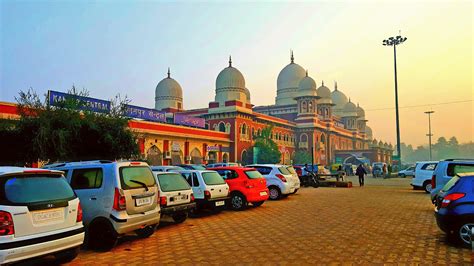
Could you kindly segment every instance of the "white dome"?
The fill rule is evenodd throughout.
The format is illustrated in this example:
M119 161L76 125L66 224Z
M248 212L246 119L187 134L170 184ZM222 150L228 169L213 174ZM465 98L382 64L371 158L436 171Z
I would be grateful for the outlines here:
M168 69L168 77L167 77L160 81L156 87L155 92L155 109L160 110L166 108L183 109L182 103L183 99L182 93L182 89L180 85L177 81L170 77L170 73Z
M320 98L319 103L324 104L332 104L331 92L330 89L325 86L323 81L321 86L317 89L317 95L322 98Z
M342 116L344 117L348 117L357 116L357 109L356 105L349 100L349 102L344 105L343 112Z
M251 101L251 97L250 92L248 88L245 88L245 91L247 102L248 103L252 102Z
M250 97L250 93L246 93L245 81L244 77L240 71L232 66L232 61L229 57L229 66L221 71L218 75L216 79L216 90L215 101L221 103L219 104L224 105L226 101L237 100L244 103L249 102L246 100Z
M307 72L306 71L306 75L299 83L297 95L298 97L305 96L317 96L316 84L314 80L311 77L307 76Z
M293 99L297 96L297 92L299 85L300 81L306 76L305 70L299 65L294 62L294 58L292 53L291 58L291 63L284 67L280 72L277 79L277 91L276 104L281 105L296 104L296 101Z

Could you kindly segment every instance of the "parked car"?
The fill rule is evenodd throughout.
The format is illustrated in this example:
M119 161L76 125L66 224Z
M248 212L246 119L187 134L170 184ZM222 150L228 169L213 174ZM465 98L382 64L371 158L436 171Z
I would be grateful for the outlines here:
M372 165L372 173L373 177L379 177L383 176L383 167L387 164L380 162L374 162Z
M198 164L178 164L180 165L175 165L177 166L187 170L206 170L206 167L204 165Z
M432 175L431 182L431 187L433 188L431 191L431 197L432 201L435 199L436 195L443 186L454 176L459 173L474 172L474 159L446 159L448 160L443 160L439 162L437 166Z
M219 211L225 208L225 203L229 198L230 191L229 187L225 181L216 171L204 170L182 170L178 172L187 180L187 181L192 188L195 199L197 209L210 209L214 210Z
M69 262L76 257L84 240L84 228L82 222L83 215L79 200L72 189L63 176L63 172L32 168L10 167L0 167L0 264L12 263L35 257L53 254L59 263Z
M413 189L421 189L425 190L426 193L430 193L432 189L431 182L431 178L433 174L433 172L436 167L438 163L437 161L420 161L422 162L417 162L415 166L415 173L414 177L411 182Z
M301 183L298 175L295 168L294 167L290 165L287 165L285 166L290 174L292 174L294 182L296 183L296 188L294 192L292 193L294 194L298 191L301 185Z
M153 171L157 179L160 192L160 198L161 214L162 216L166 215L171 217L176 223L183 223L188 217L189 212L196 208L196 204L194 201L193 191L187 181L177 172L163 172Z
M304 171L305 171L303 166L293 165L293 167L301 181L301 177L305 176L303 175Z
M255 168L266 180L266 184L269 190L269 199L274 200L280 199L282 196L286 196L297 191L300 187L300 183L299 178L288 171L287 166L282 165L268 164L255 164L253 165L248 165L245 167Z
M403 178L409 176L410 176L414 177L415 175L415 170L416 166L411 166L407 168L398 172L398 176L403 177Z
M230 162L226 163L217 163L209 164L205 167L207 168L210 169L208 168L223 167L235 167L242 166L238 163L235 163Z
M184 170L186 169L180 166L150 166L151 170L155 172L164 172L175 171Z
M471 246L471 239L470 234L474 226L474 172L472 173L458 174L451 178L443 187L436 196L436 201L435 216L439 228L450 236L454 237L466 246Z
M230 192L229 207L235 210L244 210L250 202L255 207L261 206L269 197L269 191L266 185L266 180L258 171L253 168L241 167L219 167L217 168L211 168L207 170L216 170L224 179L229 186Z
M81 201L83 212L83 221L86 228L86 242L89 247L95 249L108 250L114 247L119 237L129 233L134 233L141 237L148 237L152 235L160 220L160 207L158 203L159 192L152 172L147 164L143 162L117 161L83 161L58 164L45 166L44 168L64 171L68 181Z

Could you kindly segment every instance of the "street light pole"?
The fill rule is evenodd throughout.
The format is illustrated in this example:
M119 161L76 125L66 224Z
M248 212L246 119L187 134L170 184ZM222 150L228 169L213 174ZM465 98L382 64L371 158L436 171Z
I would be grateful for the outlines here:
M429 138L429 154L430 162L432 159L432 139L431 139L433 135L431 131L431 120L430 118L432 113L434 113L434 111L425 111L427 112L423 112L428 115L429 121L429 133L427 135Z
M395 37L389 37L388 39L384 40L383 41L383 45L386 46L393 46L394 50L394 74L395 80L395 99L396 117L396 121L397 141L397 152L399 159L398 165L401 167L401 153L400 134L399 117L398 96L397 70L396 59L396 46L406 41L408 39L405 37L403 37L399 35Z

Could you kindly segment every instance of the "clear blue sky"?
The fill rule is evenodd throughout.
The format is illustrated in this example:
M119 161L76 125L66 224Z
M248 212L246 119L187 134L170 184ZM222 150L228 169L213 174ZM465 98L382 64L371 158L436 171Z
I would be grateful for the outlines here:
M357 1L280 3L216 2L199 3L192 1L178 3L154 1L22 1L2 0L0 4L0 101L14 102L19 91L31 87L43 95L48 89L66 91L74 84L89 91L91 97L109 99L118 94L127 95L135 105L153 107L155 85L166 76L167 67L171 67L171 74L183 87L185 109L205 107L214 98L215 78L227 64L228 56L232 55L234 64L244 75L252 96L252 103L258 105L273 104L276 94L276 79L279 72L289 61L289 49L295 50L296 62L305 67L320 86L322 80L332 88L333 81L337 79L339 89L367 110L367 116L376 138L395 143L394 110L373 110L393 106L393 55L391 49L380 45L384 38L398 34L399 28L408 40L398 51L400 94L400 106L407 106L473 99L472 76L472 17L473 3L469 1L442 2L438 1ZM434 105L433 128L435 137L456 135L461 142L474 141L474 104L469 102L450 105ZM418 145L426 143L427 117L423 113L428 107L401 109L402 141ZM457 127L445 127L445 123L455 123Z

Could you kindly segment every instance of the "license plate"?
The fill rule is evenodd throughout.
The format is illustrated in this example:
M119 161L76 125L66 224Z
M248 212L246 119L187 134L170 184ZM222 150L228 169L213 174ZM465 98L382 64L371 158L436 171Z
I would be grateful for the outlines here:
M261 192L260 191L260 196L266 196L267 194L267 192L265 191Z
M215 204L215 206L224 206L225 204L225 202L223 201L216 201Z
M179 201L186 200L187 199L187 195L183 195L179 196L175 196L174 199L175 201Z
M64 212L62 208L58 209L44 211L34 212L33 215L33 220L35 224L40 224L47 223L55 221L60 221L64 220Z
M145 197L143 198L138 198L134 201L136 201L136 206L139 206L148 205L152 203L152 197Z

